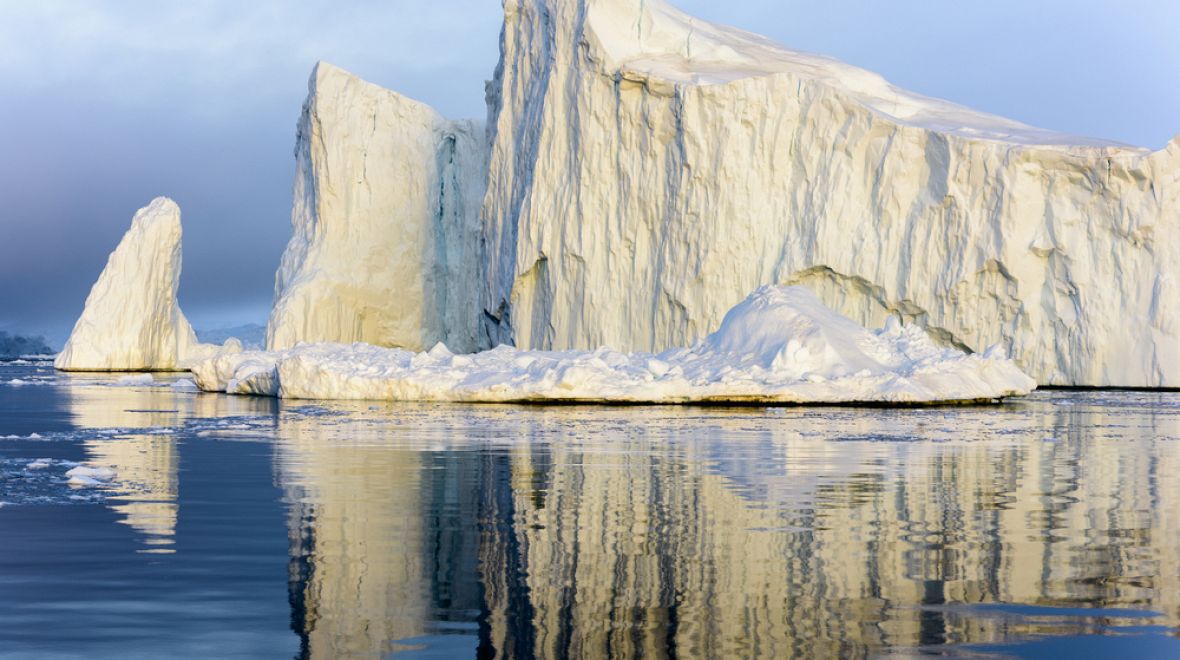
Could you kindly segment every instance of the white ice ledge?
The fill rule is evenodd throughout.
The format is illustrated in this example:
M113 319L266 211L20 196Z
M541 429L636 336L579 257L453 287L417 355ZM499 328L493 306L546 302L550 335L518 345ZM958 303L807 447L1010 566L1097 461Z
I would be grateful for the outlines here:
M201 390L305 399L346 399L411 401L600 403L869 403L922 404L992 400L1026 394L1037 385L1010 360L993 350L977 355L936 346L921 329L891 321L882 330L870 331L824 306L807 288L763 286L728 313L718 330L691 348L672 349L659 354L618 352L604 347L594 351L523 351L504 346L472 355L454 355L441 344L423 353L358 344L302 344L286 351L224 355L199 363L192 369Z

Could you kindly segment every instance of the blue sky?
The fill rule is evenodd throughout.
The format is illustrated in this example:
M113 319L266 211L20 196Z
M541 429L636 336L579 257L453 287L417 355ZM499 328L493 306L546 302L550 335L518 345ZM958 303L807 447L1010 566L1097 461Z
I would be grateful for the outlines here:
M449 117L484 116L483 83L497 63L500 5L496 0L368 1L209 0L179 3L138 0L0 0L0 78L5 82L0 120L7 130L0 158L0 329L44 333L62 342L103 264L138 208L159 194L180 202L186 231L181 304L198 327L263 321L272 293L274 271L288 235L295 125L313 62L323 58L378 83L432 104ZM766 34L794 48L824 53L881 73L900 86L1061 131L1158 148L1180 131L1180 38L1180 3L1151 0L976 0L809 1L785 0L683 0L673 3L698 16Z

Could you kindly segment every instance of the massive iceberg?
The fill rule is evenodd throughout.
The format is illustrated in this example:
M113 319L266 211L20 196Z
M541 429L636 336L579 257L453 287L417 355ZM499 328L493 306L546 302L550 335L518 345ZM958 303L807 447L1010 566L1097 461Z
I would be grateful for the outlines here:
M661 0L506 0L500 64L489 87L491 155L483 217L486 244L483 307L488 346L502 342L537 349L577 349L607 344L625 350L653 350L691 343L720 321L726 310L754 288L767 283L808 285L829 305L865 325L878 326L889 315L923 327L946 345L976 350L998 343L1043 385L1180 387L1180 137L1158 152L1056 134L897 89L877 75L827 58L789 50L760 36L690 18Z
M193 330L176 302L181 264L181 230L180 209L170 198L158 197L135 214L131 226L113 252L86 300L84 308L54 366L61 370L84 371L139 371L185 369L194 362L211 357L219 352L241 350L235 339L221 347L199 343Z
M1037 384L996 350L974 355L936 346L918 326L901 326L895 319L874 333L827 308L807 288L764 286L727 313L718 330L690 348L672 349L659 354L621 353L604 347L593 351L523 351L506 346L470 355L454 355L441 343L422 353L363 344L304 344L285 351L241 353L216 357L192 367L196 382L203 390L304 399L359 399L405 401L520 402L578 403L593 402L657 403L842 403L865 402L913 404L987 400L1028 393Z
M367 355L383 364L439 344L462 353L510 345L529 351L581 351L607 345L636 356L697 344L747 292L762 286L805 285L829 306L862 326L879 327L891 318L924 330L942 346L970 353L996 345L1042 385L1180 387L1180 306L1176 278L1180 255L1180 135L1160 152L1057 134L897 89L879 76L828 58L791 50L753 34L693 19L660 0L505 0L500 62L487 88L488 122L451 121L424 105L322 63L315 67L297 136L292 238L281 261L267 334L268 353L245 356L263 381L301 352L352 363ZM299 344L350 344L358 341L376 348L331 355ZM120 337L135 346L156 345L148 339Z
M289 348L302 341L361 342L420 350L442 340L458 350L476 350L479 319L479 209L483 198L487 150L483 123L471 121L448 121L428 106L366 82L332 65L321 63L314 69L297 136L292 235L277 272L275 301L268 324L267 346L272 349Z

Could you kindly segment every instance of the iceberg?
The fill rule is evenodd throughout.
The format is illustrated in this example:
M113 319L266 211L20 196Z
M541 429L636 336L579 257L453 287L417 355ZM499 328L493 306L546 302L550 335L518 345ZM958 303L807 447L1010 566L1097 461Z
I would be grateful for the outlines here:
M266 345L271 350L289 348L300 342L360 342L418 350L442 341L465 351L478 349L480 206L483 200L487 150L483 123L472 121L449 121L426 105L364 81L332 65L319 62L313 72L297 135L292 234L277 273L275 300L268 324Z
M231 339L223 346L201 344L177 303L177 291L181 266L181 230L180 209L172 199L158 197L135 214L131 226L115 249L86 300L83 312L77 321L65 346L54 362L56 369L71 371L142 371L186 369L191 363L221 352L241 350L240 344Z
M864 403L923 404L984 401L1028 393L1037 385L997 349L974 355L936 345L921 328L892 321L879 331L870 331L826 307L805 287L762 286L728 313L717 330L690 348L671 349L660 353L622 353L606 347L591 351L520 350L506 346L470 355L455 355L441 343L425 353L363 344L303 344L284 351L221 355L193 366L194 379L201 390L302 399L348 399L406 401L687 404L692 403Z
M943 387L907 374L904 387L875 380L909 373L893 335L948 351L938 364L999 364L1001 353L1043 385L1180 387L1180 136L1158 151L1054 133L898 89L876 74L818 55L795 51L751 33L698 20L659 0L505 0L500 61L487 87L488 121L449 120L431 108L323 62L315 66L298 128L291 237L278 269L264 350L201 361L216 349L198 345L174 301L179 259L179 210L174 236L126 238L128 255L104 272L58 364L63 368L134 369L182 367L201 360L197 382L208 389L301 396L500 400L737 400L741 396L787 401L809 394L821 401L976 399L1005 395L995 381ZM639 384L645 366L695 356L683 373L728 354L705 334L728 323L727 312L750 291L787 290L802 285L855 327L881 327L894 359L838 342L797 353L822 365L865 363L869 378L834 389L827 367L803 372L784 345L771 364L741 365L746 390L720 387L720 365L683 383ZM577 384L576 373L601 373L620 380L616 390ZM460 364L436 371L437 385L419 383L415 364ZM517 381L516 360L530 360L540 381ZM791 325L764 338L813 336ZM869 381L887 388L875 395L858 388ZM487 376L496 365L507 369L501 381Z
M625 350L658 350L695 341L747 292L762 284L801 284L812 288L825 303L863 325L878 326L891 315L923 327L943 345L978 351L997 343L1043 385L1180 387L1180 136L1160 152L1057 134L898 89L876 74L825 57L794 51L754 34L697 20L658 0L505 0L500 63L488 88L490 157L484 220L483 324L487 347L506 342L526 349L581 349L606 344Z

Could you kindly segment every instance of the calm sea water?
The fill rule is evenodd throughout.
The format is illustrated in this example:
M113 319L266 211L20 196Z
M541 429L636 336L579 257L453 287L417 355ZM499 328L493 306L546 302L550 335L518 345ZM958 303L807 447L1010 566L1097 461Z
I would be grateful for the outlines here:
M290 402L194 393L167 386L179 377L158 375L155 385L119 383L117 377L56 375L47 363L0 364L0 596L0 657L434 658L471 657L861 657L865 656L1180 657L1180 393L1046 391L995 407L912 410L836 408L583 408ZM65 473L76 465L114 469L108 484L70 485Z

